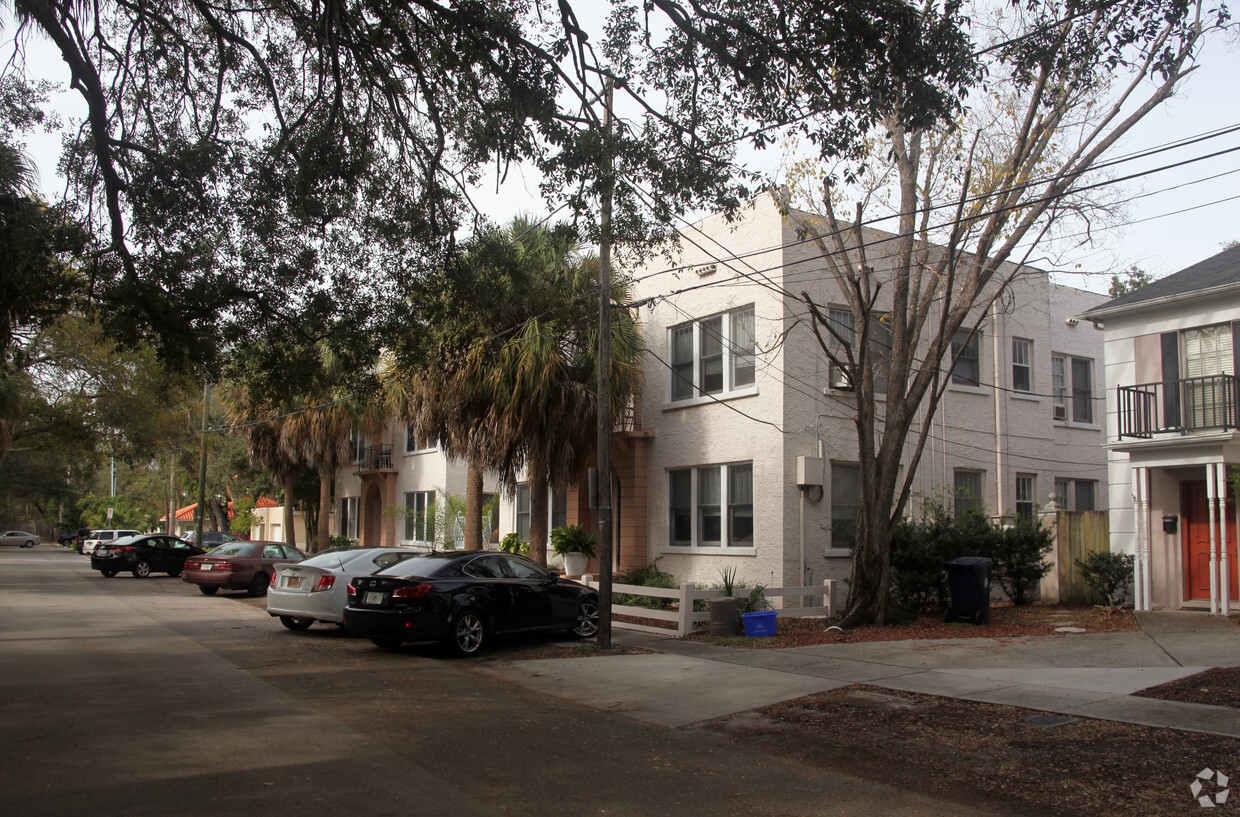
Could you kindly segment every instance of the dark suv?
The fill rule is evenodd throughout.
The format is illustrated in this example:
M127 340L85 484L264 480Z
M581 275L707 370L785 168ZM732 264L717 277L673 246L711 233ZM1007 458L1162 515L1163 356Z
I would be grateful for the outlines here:
M202 535L203 540L200 547L208 550L223 544L231 542L240 541L240 537L227 532L215 531L204 531ZM194 545L198 545L196 538L196 531L191 531L179 538Z

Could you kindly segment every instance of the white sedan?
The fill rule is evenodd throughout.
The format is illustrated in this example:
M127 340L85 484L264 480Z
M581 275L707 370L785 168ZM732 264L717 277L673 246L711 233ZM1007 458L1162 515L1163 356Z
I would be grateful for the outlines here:
M279 618L284 627L293 630L305 630L316 621L343 624L343 612L347 602L347 589L352 578L370 575L381 569L426 551L422 549L397 547L375 548L344 547L329 549L292 564L283 564L276 567L267 596L267 609L270 615Z
M0 546L18 546L26 548L32 548L41 541L39 536L25 531L15 530L10 530L0 534Z

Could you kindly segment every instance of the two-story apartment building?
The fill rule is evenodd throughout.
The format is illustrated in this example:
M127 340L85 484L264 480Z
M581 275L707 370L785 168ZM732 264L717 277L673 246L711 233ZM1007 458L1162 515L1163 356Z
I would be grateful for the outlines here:
M852 323L825 265L768 196L762 196L731 221L713 215L686 229L674 257L660 255L631 273L646 349L643 394L613 436L611 493L615 522L615 567L621 571L652 562L683 580L713 585L732 567L741 581L788 585L849 576L850 536L860 499L854 393L818 347L803 303L785 293L809 291L846 333ZM915 511L929 498L953 505L972 504L997 517L1030 512L1056 494L1059 505L1082 510L1105 507L1106 473L1102 419L1102 333L1073 317L1107 299L1054 283L1044 271L1023 268L1012 290L986 315L973 338L960 337L961 354L939 411L933 416L927 445L915 476ZM370 533L381 509L436 486L463 494L464 465L447 462L439 452L422 452L395 429L373 456L359 449L359 467L342 471L337 490L344 528L368 542L397 543L401 531ZM552 494L550 526L576 522L595 527L585 473L579 485ZM519 485L515 497L500 497L499 532L528 532L529 490ZM880 268L886 234L867 230L871 262Z
M1235 491L1228 479L1228 469L1240 463L1240 423L1236 375L1240 365L1240 248L1233 248L1085 312L1083 318L1104 324L1107 383L1107 442L1110 489L1111 549L1136 556L1136 608L1207 608L1224 613L1240 592L1236 569L1238 560Z

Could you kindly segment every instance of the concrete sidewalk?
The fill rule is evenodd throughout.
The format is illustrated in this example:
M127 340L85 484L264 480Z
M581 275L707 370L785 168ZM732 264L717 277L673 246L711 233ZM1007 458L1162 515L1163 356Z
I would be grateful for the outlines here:
M1240 666L1240 629L1225 618L1194 612L1138 613L1142 632L1029 637L873 642L780 649L734 649L622 630L614 631L613 643L653 650L651 654L587 658L497 662L486 669L521 685L593 708L620 712L638 720L675 727L857 683L890 689L959 698L1064 714L1240 737L1240 709L1139 698L1131 693L1219 666Z

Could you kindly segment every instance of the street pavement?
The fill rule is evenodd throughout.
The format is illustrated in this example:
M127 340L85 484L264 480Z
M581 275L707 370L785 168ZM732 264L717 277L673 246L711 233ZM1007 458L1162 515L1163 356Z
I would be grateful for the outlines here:
M689 714L667 722L636 716L661 683L694 683L702 700L751 682L764 688L766 697L799 695L825 684L822 678L668 652L627 657L563 660L569 677L549 693L541 688L539 669L496 670L505 661L452 661L422 650L385 651L326 626L291 633L250 603L224 594L207 598L173 577L105 579L89 569L88 560L52 544L0 552L0 812L25 817L261 814L267 817L326 814L487 816L580 815L902 815L978 817L1006 813L990 804L964 804L834 772L759 751L709 732L666 728L679 720L709 717L719 705L688 709L689 690L678 693ZM573 700L592 667L614 670L608 704Z

